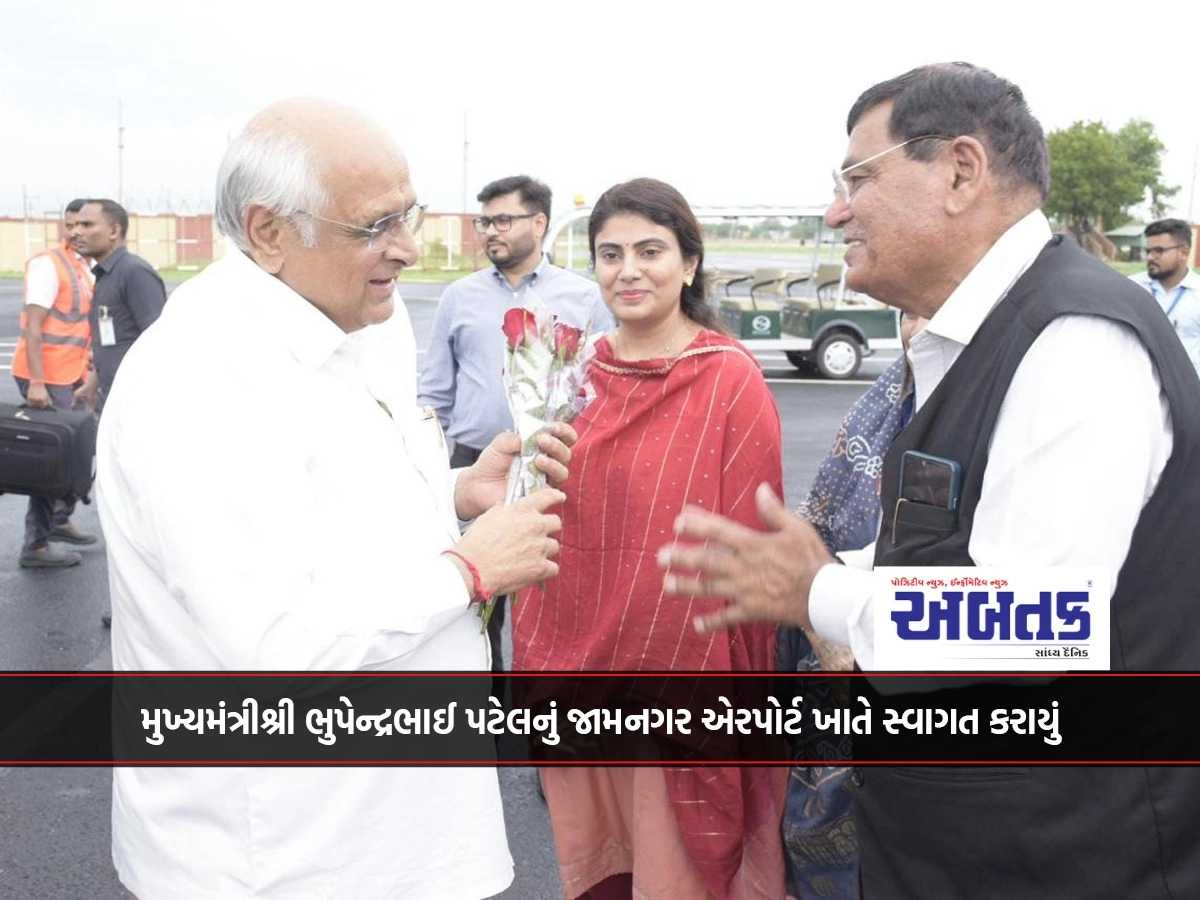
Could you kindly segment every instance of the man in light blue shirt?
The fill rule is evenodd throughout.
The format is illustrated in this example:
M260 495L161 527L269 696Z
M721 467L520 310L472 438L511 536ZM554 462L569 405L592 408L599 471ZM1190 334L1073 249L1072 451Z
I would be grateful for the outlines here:
M502 324L505 312L512 307L531 307L536 300L571 325L582 327L590 321L594 332L611 330L613 322L594 281L550 264L540 249L550 220L551 188L522 174L490 182L476 197L482 204L482 214L473 221L477 232L485 238L485 251L494 265L450 284L442 294L430 345L422 366L418 390L420 403L433 407L453 444L452 467L470 465L497 434L514 427L501 382L504 345Z
M567 323L581 328L590 322L593 332L609 331L614 323L595 282L549 263L541 248L550 219L552 193L548 186L524 174L495 180L480 190L481 215L474 219L475 231L484 237L485 251L494 265L450 284L442 294L429 347L421 367L417 402L434 408L448 437L454 442L451 467L471 466L496 435L514 427L502 383L505 340L501 326L507 309L540 303ZM493 673L503 671L501 639L506 607L498 601L488 624Z
M1162 219L1149 224L1143 232L1146 237L1145 251L1147 271L1130 277L1151 293L1165 312L1195 367L1200 375L1200 278L1189 267L1188 263L1192 242L1192 226L1179 219Z

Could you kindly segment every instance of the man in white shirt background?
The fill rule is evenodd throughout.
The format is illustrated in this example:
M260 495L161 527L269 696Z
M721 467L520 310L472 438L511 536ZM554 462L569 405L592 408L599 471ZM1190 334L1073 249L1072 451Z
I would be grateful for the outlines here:
M125 355L101 420L97 464L98 505L108 547L114 670L489 670L488 645L472 603L556 575L559 490L548 488L509 506L501 505L509 462L521 447L515 433L497 436L473 466L452 476L436 416L415 406L416 345L394 281L417 257L416 231L424 217L403 154L386 132L354 110L326 101L293 98L263 109L228 147L218 175L216 219L233 246L226 256L177 289L162 315ZM429 900L485 897L501 892L512 879L495 768L116 768L113 791L113 859L123 884L141 900L160 898L400 897ZM565 479L570 427L541 435L539 464L554 485ZM268 404L252 392L265 384L280 387ZM237 365L212 367L213 346Z
M1151 223L1144 229L1145 243L1146 272L1132 274L1131 279L1149 291L1163 310L1178 335L1194 366L1200 373L1200 278L1189 267L1193 230L1191 224L1179 219L1163 219Z
M1196 375L1164 317L1130 282L1062 237L1053 237L1041 208L1049 183L1045 138L1017 86L972 65L956 63L922 67L864 91L848 116L849 149L836 180L826 222L844 230L848 286L930 321L910 344L917 410L885 458L881 491L884 518L875 547L834 560L808 522L787 513L768 488L760 488L759 505L768 533L754 532L700 510L686 510L676 524L683 541L659 552L668 593L729 598L726 608L696 617L702 631L756 618L813 627L821 637L849 645L863 670L873 669L873 565L1102 566L1113 573L1112 669L1183 670L1200 668L1200 629L1194 615L1200 567L1192 542L1200 523L1200 418ZM865 900L933 897L1200 896L1200 847L1191 839L1200 778L1189 768L1015 768L1003 771L937 768L918 773L883 766L860 772L854 802ZM956 510L922 505L920 521L897 513L900 457L909 448L952 459L963 466L962 497ZM1138 710L1129 710L1125 728L1143 729Z

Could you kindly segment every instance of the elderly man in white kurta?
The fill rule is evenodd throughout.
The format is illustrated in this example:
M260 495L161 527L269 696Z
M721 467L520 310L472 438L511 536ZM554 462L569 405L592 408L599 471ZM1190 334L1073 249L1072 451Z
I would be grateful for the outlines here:
M502 434L473 468L451 475L437 422L415 407L415 349L410 323L395 296L395 278L414 261L421 214L402 153L377 126L340 104L290 99L262 111L229 147L218 178L218 223L233 245L226 257L175 291L162 317L127 355L104 414L98 452L98 498L108 550L113 611L113 665L117 670L489 670L488 646L471 601L555 575L557 517L548 511L563 495L553 487L508 507L497 506L516 436ZM122 881L137 898L480 898L503 891L513 878L494 768L119 768L114 770L113 858ZM543 436L541 465L556 483L565 477L570 430ZM460 539L460 521L475 521Z

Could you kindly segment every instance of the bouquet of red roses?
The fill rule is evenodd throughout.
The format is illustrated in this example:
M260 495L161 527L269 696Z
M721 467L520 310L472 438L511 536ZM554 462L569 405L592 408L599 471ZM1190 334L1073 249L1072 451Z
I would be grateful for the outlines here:
M591 322L581 329L563 322L534 298L529 298L530 307L516 307L507 311L503 323L506 345L503 380L516 431L522 442L522 453L513 461L508 480L507 502L511 503L546 485L545 475L533 464L538 451L534 436L555 421L572 422L595 396L586 376L586 364L595 350L589 338ZM491 616L494 601L487 601L479 611L485 627Z
M534 440L536 434L555 421L572 422L592 398L591 388L586 378L586 364L594 349L587 340L590 324L582 329L566 324L542 307L536 305L532 308L516 307L506 312L503 329L507 340L503 376L507 398L517 432L523 443L522 455L514 460L509 479L508 502L512 502L545 485L545 475L533 465L537 450Z

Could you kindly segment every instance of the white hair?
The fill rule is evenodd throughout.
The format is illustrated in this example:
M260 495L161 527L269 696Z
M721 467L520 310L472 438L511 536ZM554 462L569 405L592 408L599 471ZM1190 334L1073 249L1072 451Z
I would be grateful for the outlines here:
M249 251L249 241L244 229L244 216L250 205L259 205L290 221L297 230L306 246L316 246L315 223L305 213L320 215L326 208L328 198L307 150L296 135L251 125L244 130L229 145L219 168L216 189L215 216L219 231L243 251Z

